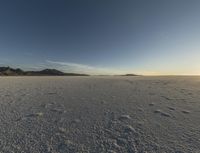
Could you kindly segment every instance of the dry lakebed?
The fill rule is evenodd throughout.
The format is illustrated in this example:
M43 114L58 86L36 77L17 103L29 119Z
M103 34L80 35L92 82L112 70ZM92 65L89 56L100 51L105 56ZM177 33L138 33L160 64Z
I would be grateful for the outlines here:
M135 77L115 76L81 76L79 77L0 77L0 152L3 153L200 153L200 77L186 77L182 76L178 77L151 77L139 76Z

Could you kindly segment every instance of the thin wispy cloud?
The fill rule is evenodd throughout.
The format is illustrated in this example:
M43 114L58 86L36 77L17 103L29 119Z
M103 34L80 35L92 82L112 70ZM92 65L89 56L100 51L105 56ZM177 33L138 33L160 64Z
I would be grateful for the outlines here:
M50 66L54 68L60 69L61 70L65 72L81 73L94 74L121 74L125 73L123 71L107 68L100 67L96 67L88 65L76 63L67 62L57 61L46 60L46 63Z
M85 69L94 69L94 67L87 65L74 63L68 62L63 62L53 61L47 60L46 62L57 65L66 66L71 67L78 68L82 69L80 68Z

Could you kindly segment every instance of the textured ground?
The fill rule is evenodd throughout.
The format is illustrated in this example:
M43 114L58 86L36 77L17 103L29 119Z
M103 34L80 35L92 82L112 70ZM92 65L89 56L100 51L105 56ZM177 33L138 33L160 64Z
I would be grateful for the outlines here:
M127 153L200 153L200 77L2 77L0 80L0 152L5 153L72 153L76 152L87 153Z

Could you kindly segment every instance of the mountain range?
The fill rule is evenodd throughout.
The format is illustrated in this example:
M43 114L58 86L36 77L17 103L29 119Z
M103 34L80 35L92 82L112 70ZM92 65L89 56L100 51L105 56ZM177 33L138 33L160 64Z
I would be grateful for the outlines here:
M46 69L39 71L23 71L22 69L18 68L15 69L10 67L0 67L0 76L89 76L86 74L70 73L65 73L61 71L54 69Z

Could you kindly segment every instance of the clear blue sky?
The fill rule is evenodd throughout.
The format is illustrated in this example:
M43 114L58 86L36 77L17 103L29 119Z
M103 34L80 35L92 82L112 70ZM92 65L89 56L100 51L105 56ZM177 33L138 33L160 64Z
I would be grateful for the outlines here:
M82 72L95 74L112 73L129 73L152 74L200 74L200 0L0 0L0 66L7 66L20 67L24 69L29 69L56 68L68 72Z

